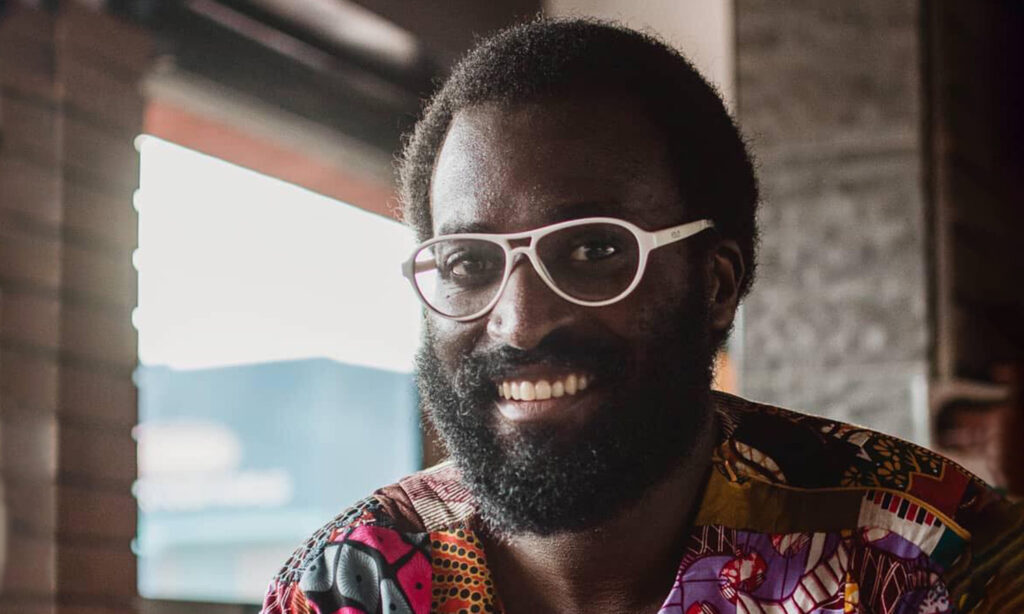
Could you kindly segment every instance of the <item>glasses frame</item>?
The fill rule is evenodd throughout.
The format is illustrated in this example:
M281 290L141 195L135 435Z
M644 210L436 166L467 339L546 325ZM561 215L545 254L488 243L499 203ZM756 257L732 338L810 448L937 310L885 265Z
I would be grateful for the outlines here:
M418 245L409 259L402 263L402 273L409 281L420 300L432 311L445 318L460 322L468 322L481 318L492 310L503 294L520 255L525 255L538 275L556 295L573 304L590 307L599 307L613 304L627 297L639 284L645 271L650 252L658 248L681 241L714 226L713 220L702 219L654 231L647 231L625 220L608 217L588 217L547 225L530 231L504 234L480 233L460 233L437 236ZM616 296L598 301L589 301L573 297L558 288L537 253L536 247L540 239L549 234L572 227L595 223L615 225L631 232L637 240L639 254L636 274L628 287ZM451 239L486 241L500 246L505 252L505 264L502 281L494 297L487 305L476 312L465 316L451 316L434 307L423 295L415 279L416 274L426 269L421 268L417 271L415 259L420 252L434 244ZM526 245L512 246L512 242L517 242L528 240Z

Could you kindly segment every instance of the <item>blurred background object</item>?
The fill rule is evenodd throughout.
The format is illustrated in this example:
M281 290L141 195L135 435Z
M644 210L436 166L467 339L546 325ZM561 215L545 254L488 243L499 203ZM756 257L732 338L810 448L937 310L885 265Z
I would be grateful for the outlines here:
M946 452L1009 493L1024 494L1024 327L1024 258L1020 254L1024 196L1024 5L1017 1L893 0L649 0L458 0L442 3L372 0L7 0L0 5L0 520L0 613L128 613L252 613L269 576L306 533L374 486L441 458L436 441L420 429L412 373L418 310L397 271L413 238L397 222L390 162L425 97L476 37L534 15L594 15L653 31L683 51L718 86L757 155L764 194L760 277L718 367L717 386L749 397L885 430Z
M139 504L139 587L143 597L258 602L265 579L280 566L282 556L346 504L417 469L422 455L411 360L419 337L419 306L386 254L411 252L414 242L410 232L396 221L148 135L136 141L141 158L140 188L134 199L139 213L139 247L133 259L139 272L138 306L132 318L139 331L139 366L134 375L139 391L139 481L134 485ZM334 177L338 189L353 185Z

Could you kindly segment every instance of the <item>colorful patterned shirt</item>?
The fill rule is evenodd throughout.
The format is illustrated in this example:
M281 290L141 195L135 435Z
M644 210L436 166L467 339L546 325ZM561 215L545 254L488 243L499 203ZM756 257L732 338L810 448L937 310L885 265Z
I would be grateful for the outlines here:
M668 587L660 614L760 614L859 613L869 614L1024 613L1024 508L1011 504L960 466L924 448L870 430L714 393L722 437L713 454L713 467L672 587ZM300 547L272 581L263 606L263 614L310 614L503 612L481 543L474 533L475 506L452 464L444 463L381 489L335 518Z

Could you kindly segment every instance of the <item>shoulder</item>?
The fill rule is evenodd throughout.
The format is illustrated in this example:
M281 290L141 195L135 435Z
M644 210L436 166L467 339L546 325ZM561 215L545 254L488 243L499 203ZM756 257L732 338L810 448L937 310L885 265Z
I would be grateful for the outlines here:
M473 515L474 505L451 464L443 464L406 477L394 484L384 487L347 509L310 536L292 555L271 581L261 611L265 614L305 614L311 611L310 603L315 601L321 611L326 604L332 611L348 606L374 611L383 604L383 610L420 612L430 599L422 592L430 585L429 532L461 526ZM336 578L339 569L344 569L351 582L338 584Z
M716 392L715 398L724 433L714 457L714 467L702 513L706 523L747 527L774 534L838 531L853 536L851 542L865 547L886 545L882 538L891 535L902 540L901 565L912 551L924 556L942 574L950 596L965 609L982 595L1005 591L1024 573L1024 507L1010 502L959 464L926 448L870 429L745 400Z
M988 485L952 460L919 445L863 427L745 400L716 392L715 398L725 433L718 452L718 462L728 465L740 475L801 489L832 489L843 488L878 489L895 494L905 494L933 506L951 517L955 516L962 504L992 491Z

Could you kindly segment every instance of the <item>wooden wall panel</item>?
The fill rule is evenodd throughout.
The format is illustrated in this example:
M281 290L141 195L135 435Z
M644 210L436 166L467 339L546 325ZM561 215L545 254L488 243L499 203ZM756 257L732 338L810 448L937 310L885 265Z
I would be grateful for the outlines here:
M130 545L136 529L136 505L130 489L136 476L136 452L131 430L137 419L137 396L130 376L137 362L137 335L129 320L138 285L130 257L137 242L137 218L131 203L138 181L138 156L132 142L142 128L144 101L138 84L151 60L149 34L74 2L60 2L55 10L42 10L15 2L0 17L0 275L0 491L2 495L0 612L63 614L125 614L134 611L137 598L136 563Z

